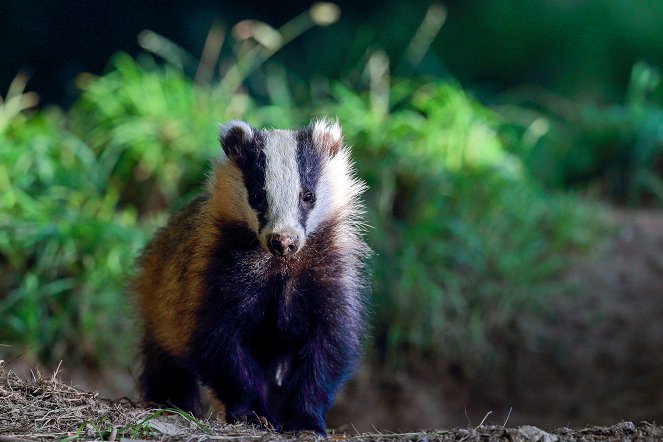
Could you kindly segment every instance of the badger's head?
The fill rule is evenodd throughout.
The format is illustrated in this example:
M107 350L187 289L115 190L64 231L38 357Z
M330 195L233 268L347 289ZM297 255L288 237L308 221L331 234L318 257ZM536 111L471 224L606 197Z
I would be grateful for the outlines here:
M210 183L211 207L218 219L245 225L254 232L264 250L280 257L292 257L305 247L307 239L328 221L351 220L358 210L356 198L364 189L363 183L355 178L347 147L343 145L342 134L338 122L319 120L298 131L256 129L241 121L230 121L220 127L220 141L223 153L215 167L214 176Z

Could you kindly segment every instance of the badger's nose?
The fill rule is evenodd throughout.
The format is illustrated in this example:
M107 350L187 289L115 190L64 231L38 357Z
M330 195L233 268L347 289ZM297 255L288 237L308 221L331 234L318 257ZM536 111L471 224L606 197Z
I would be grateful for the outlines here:
M285 256L293 255L299 249L299 239L297 235L291 234L280 234L275 233L268 235L267 240L269 249L274 255Z

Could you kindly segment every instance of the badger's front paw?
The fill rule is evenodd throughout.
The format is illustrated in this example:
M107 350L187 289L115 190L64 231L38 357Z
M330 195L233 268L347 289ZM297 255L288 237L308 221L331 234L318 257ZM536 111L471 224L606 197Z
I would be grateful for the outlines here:
M289 432L312 431L321 436L326 437L327 435L324 419L318 416L297 416L289 419L285 421L282 427L282 432Z

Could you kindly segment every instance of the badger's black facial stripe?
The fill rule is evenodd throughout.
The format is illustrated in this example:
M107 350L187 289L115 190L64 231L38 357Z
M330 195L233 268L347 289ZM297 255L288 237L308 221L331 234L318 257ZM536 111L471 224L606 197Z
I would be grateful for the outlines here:
M233 159L242 172L244 183L249 195L249 203L257 214L260 228L264 227L267 222L266 216L267 208L267 197L265 188L266 170L266 157L264 152L265 142L265 136L263 132L255 130L253 140L244 142L239 152Z
M313 141L313 133L311 127L298 131L296 135L297 143L297 160L299 172L302 195L306 192L311 192L315 195L316 186L322 169L323 159L323 154L321 150L316 148ZM312 202L306 202L301 197L299 202L300 214L300 224L305 228L309 212L315 204L315 198Z

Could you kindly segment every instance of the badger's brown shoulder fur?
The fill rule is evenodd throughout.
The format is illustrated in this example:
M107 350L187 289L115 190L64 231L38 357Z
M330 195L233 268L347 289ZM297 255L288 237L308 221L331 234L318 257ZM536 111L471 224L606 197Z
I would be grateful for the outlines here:
M215 233L208 211L209 198L205 195L197 198L170 219L166 226L159 230L152 241L145 249L138 261L139 271L134 279L132 287L137 296L138 305L146 336L174 356L185 356L195 321L195 313L203 289L201 275L207 263L208 255L215 238Z

